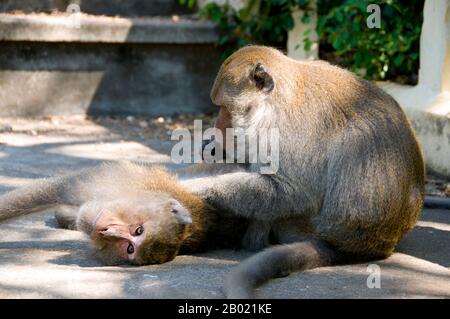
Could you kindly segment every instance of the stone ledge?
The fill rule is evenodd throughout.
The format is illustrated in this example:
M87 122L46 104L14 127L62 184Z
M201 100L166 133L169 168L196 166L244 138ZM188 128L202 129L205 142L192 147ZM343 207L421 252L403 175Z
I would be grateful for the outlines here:
M56 11L65 12L70 4L79 4L82 13L98 15L119 16L163 16L173 14L180 14L194 11L184 6L179 4L177 0L153 0L149 1L135 0L90 0L86 1L76 0L0 0L0 12L6 12L41 13L52 13Z
M195 44L212 43L217 40L217 34L213 23L191 19L184 17L162 17L132 18L97 16L82 14L68 15L62 14L58 15L38 14L4 14L0 15L0 41L62 42L111 43L140 43Z

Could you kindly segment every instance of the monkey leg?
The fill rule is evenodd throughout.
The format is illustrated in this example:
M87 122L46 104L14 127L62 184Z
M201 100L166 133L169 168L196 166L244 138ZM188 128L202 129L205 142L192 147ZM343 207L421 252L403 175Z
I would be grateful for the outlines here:
M65 229L76 230L76 222L78 214L79 208L80 207L76 206L60 205L62 206L58 206L55 212L55 217L60 227Z
M247 250L254 251L258 251L263 249L269 245L269 237L271 226L269 222L262 221L258 220L251 220L244 236L241 242L242 247Z

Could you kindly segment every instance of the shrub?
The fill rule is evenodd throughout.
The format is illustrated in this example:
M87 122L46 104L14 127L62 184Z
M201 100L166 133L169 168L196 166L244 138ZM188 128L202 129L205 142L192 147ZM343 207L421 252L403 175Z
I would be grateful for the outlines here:
M347 0L340 1L330 0L317 0L317 11L318 17L317 32L319 36L320 48L320 58L345 67L371 80L394 80L404 83L416 83L419 63L419 44L422 19L423 0L373 0L369 1ZM282 49L286 49L287 34L295 25L291 14L299 7L307 13L302 17L304 23L310 19L311 5L311 0L249 0L244 8L236 10L227 4L221 5L210 3L203 7L200 13L201 17L212 21L218 25L220 34L218 43L223 53L221 57L225 58L237 49L248 44L261 44L273 46ZM366 24L366 20L370 13L365 12L369 3L379 4L381 9L381 28L369 29ZM299 43L303 43L305 50L309 49L311 45L307 31L303 40L299 38ZM179 0L186 4L193 5L196 0Z
M380 1L370 1L380 5L381 11L381 28L369 29L366 24L366 18L371 13L366 12L368 1L345 0L341 5L330 5L335 1L321 0L318 6L318 23L317 30L320 40L320 53L322 58L341 65L372 80L394 80L404 83L417 83L417 74L419 66L419 51L420 35L423 16L422 12L424 0L405 1L394 0Z

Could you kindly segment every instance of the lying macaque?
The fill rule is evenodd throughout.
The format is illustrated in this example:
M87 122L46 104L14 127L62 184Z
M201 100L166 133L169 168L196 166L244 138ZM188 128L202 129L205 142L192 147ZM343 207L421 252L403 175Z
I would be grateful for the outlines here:
M181 253L191 253L213 248L238 247L248 223L241 217L221 217L206 203L198 196L188 191L179 183L174 175L161 168L123 162L108 164L70 176L60 177L6 194L2 198L0 211L18 212L22 214L51 205L66 204L54 214L58 222L64 228L80 230L90 237L98 257L107 265L113 265L129 263L138 265L163 263L171 260ZM30 196L23 197L24 192Z

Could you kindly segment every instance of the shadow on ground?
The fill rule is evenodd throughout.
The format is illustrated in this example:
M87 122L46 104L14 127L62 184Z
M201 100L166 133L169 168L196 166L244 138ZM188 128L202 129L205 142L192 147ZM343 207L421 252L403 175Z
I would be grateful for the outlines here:
M104 267L94 258L87 239L82 233L57 228L52 211L46 211L0 224L0 298L221 298L224 279L233 266L251 254L241 251L223 250L188 256L179 256L168 264L137 267ZM402 240L395 254L386 260L373 262L381 268L381 289L367 287L367 264L327 267L294 274L288 277L274 280L258 290L258 297L293 298L450 298L450 212L442 210L425 210L417 227ZM141 161L164 163L168 161L169 144L156 140L141 143L138 138L128 138L117 131L106 129L102 136L47 134L35 136L20 133L0 134L0 174L0 192L25 184L35 178L49 176L62 172L71 171L95 165L105 160L134 159Z

